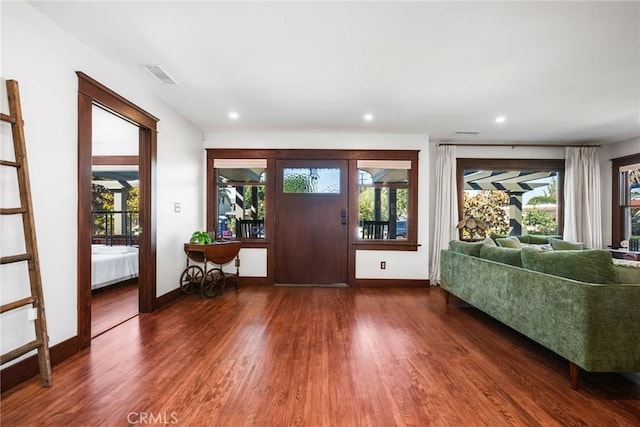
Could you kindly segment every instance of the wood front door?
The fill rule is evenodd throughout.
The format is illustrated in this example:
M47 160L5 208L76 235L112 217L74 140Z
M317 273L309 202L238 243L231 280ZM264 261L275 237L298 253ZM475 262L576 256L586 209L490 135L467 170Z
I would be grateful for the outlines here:
M346 160L278 160L276 164L275 277L277 284L314 284L347 283L348 228L348 169Z

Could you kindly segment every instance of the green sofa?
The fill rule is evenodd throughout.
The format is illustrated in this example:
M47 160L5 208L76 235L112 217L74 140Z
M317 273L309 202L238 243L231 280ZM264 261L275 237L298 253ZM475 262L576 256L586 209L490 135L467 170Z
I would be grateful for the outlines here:
M640 280L634 284L617 284L609 253L601 250L577 251L550 251L557 254L546 254L536 249L491 248L496 244L479 242L460 249L460 245L454 250L443 250L441 256L441 286L446 292L447 305L451 293L563 357L569 361L571 385L576 390L578 386L579 368L594 372L640 372ZM552 269L576 270L569 273L582 275L581 281L533 270L525 267L540 270L547 259L552 261ZM517 266L517 257L514 251L520 251L523 267ZM588 283L590 277L608 284ZM596 264L603 264L603 271L594 270ZM500 257L494 252L504 252ZM552 256L559 259L553 262Z

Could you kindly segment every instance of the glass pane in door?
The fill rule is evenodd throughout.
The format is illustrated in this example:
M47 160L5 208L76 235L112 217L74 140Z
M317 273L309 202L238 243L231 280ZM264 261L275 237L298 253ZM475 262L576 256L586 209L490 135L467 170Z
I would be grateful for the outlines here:
M340 194L341 190L340 185L340 168L319 168L311 167L309 168L283 168L283 193L288 194Z

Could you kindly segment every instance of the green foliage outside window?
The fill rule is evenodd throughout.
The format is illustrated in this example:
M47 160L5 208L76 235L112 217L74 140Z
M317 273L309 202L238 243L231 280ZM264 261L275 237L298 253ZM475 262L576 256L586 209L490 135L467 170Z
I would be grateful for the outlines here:
M114 211L114 193L102 185L92 184L92 212L103 211ZM93 233L98 235L106 233L106 215L95 215L93 219L93 225L94 229Z
M301 174L291 174L284 177L284 193L315 193L317 188L317 181L309 175Z
M509 219L508 212L509 198L508 194L502 191L479 191L475 194L465 191L463 194L464 201L463 214L463 218L472 218L479 219L485 222L488 227L486 232L487 236L493 233L500 234L509 234ZM471 237L463 235L462 239Z
M557 224L549 213L536 209L532 209L524 215L523 222L527 227L528 234L553 235L557 234Z
M374 188L370 187L360 187L359 206L359 216L360 220L374 220ZM406 189L397 189L396 194L396 218L407 218L408 214L408 193ZM380 220L384 221L389 220L388 210L389 202L389 188L382 188L380 193L381 207L381 216Z

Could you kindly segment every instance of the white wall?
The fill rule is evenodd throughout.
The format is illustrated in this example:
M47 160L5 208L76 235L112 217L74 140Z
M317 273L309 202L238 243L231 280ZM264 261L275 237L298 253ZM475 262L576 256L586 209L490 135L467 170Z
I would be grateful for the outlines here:
M34 211L49 335L53 345L76 335L77 323L77 81L75 70L82 71L159 118L157 200L158 296L178 287L179 274L184 268L182 245L194 230L204 225L202 192L203 174L202 159L204 154L200 131L158 101L145 94L122 69L100 57L46 19L28 4L21 2L3 2L1 13L1 77L19 81L25 127ZM24 343L31 335L32 326L26 319L26 312L19 312L11 318L2 317L2 352ZM2 268L0 278L4 284L12 282L19 272ZM6 232L16 228L2 221L2 255L7 255ZM182 201L182 214L173 213L173 201ZM2 291L2 302L14 296ZM17 238L10 235L9 246L15 246ZM6 129L2 129L4 148ZM4 207L6 195L3 190L2 201Z
M601 215L602 221L602 227L603 245L607 246L613 244L611 236L611 232L612 214L611 210L612 196L611 190L612 186L612 159L638 154L640 154L640 137L631 139L612 144L604 145L601 151L601 191L602 211Z
M428 146L428 135L385 134L293 133L208 133L206 143L206 148L281 149L377 149L421 150L419 154L419 194L418 243L422 245L415 252L407 251L356 251L356 278L399 279L409 279L426 280L428 276L429 217L428 212L429 190L431 179L429 175ZM259 261L260 271L266 271L266 250L262 250L259 258L254 251L253 260ZM386 261L386 270L379 269L380 261ZM245 275L244 269L240 272Z

